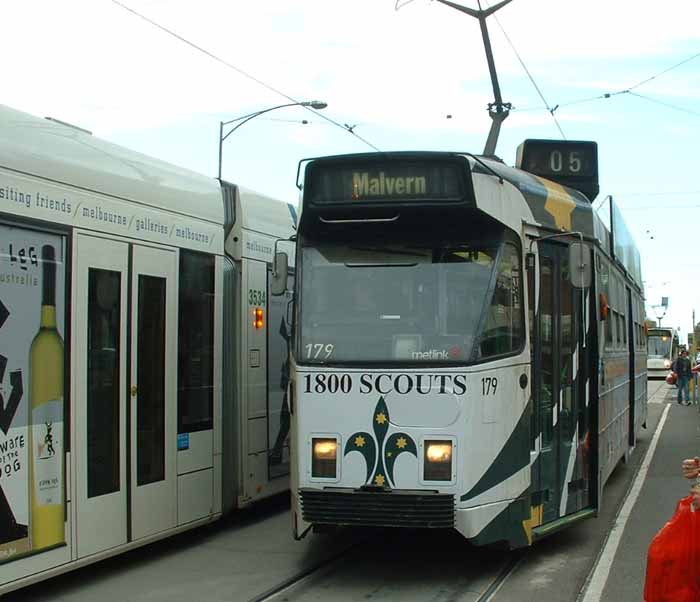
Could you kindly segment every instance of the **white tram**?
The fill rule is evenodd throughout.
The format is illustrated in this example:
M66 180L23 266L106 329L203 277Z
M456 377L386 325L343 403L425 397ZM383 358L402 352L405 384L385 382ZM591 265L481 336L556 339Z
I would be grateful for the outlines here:
M454 528L474 543L522 546L576 521L597 514L602 488L617 462L631 452L646 416L646 366L641 275L638 254L617 210L612 209L613 232L608 231L590 205L597 192L597 146L586 142L527 141L520 148L517 170L491 158L459 153L402 152L336 156L308 160L304 169L302 203L297 236L295 304L290 392L292 419L292 503L295 536L339 526ZM280 252L272 291L283 291L286 260Z
M289 452L285 441L290 418L284 397L288 337L286 297L269 298L268 282L275 241L293 234L296 208L227 183L211 179L97 139L83 130L0 106L0 593L214 520L225 512L289 488Z
M649 378L660 379L664 379L671 370L674 360L678 357L679 341L678 335L675 329L667 327L650 327L647 331L647 366Z

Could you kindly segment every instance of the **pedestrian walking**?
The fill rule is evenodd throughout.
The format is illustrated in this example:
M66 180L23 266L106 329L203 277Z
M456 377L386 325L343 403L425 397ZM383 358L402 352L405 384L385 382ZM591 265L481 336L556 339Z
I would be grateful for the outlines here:
M692 370L690 361L687 350L683 350L680 357L675 361L675 371L678 376L678 394L677 403L685 405L690 405L690 400L689 383L692 376Z

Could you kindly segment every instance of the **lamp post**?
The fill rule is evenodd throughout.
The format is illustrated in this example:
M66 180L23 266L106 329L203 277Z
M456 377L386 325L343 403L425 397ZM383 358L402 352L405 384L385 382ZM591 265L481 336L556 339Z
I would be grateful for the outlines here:
M317 110L323 109L327 107L327 103L317 100L308 101L288 103L261 110L224 122L220 122L219 143L218 179L221 179L222 165L222 152L224 140L237 129L252 119L262 114L285 107L296 106L310 107ZM235 122L239 122L229 131L224 136L224 127Z

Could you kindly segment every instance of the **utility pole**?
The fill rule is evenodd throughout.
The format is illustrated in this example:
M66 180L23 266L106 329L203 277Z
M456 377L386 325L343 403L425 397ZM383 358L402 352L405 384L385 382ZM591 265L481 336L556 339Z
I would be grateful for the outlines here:
M513 0L503 0L497 4L482 11L480 0L477 0L479 10L464 7L449 0L436 0L439 2L471 16L479 20L490 75L495 99L494 103L489 103L488 108L492 123L483 153L486 156L494 156L502 123L508 117L512 104L503 102L499 85L486 22L486 18Z

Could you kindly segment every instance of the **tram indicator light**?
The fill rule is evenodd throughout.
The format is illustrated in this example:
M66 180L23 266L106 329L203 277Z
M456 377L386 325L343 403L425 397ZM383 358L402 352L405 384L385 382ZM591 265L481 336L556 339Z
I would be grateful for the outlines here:
M424 444L425 453L424 458L424 473L423 477L425 481L452 481L452 467L453 445L451 441L426 440Z
M253 316L253 326L258 330L264 328L264 309L259 307L254 309Z
M337 470L337 440L330 438L312 438L312 477L317 478L336 478Z

